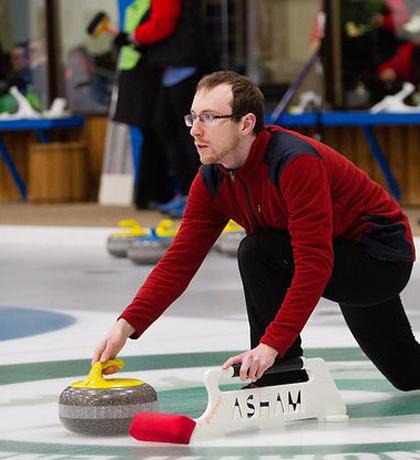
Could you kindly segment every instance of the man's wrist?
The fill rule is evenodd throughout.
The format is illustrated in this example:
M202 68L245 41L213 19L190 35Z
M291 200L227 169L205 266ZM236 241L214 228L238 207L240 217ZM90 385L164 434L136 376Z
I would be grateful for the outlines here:
M136 332L135 328L127 321L123 318L119 318L117 321L118 326L119 324L120 329L122 332L126 337L130 337L134 332Z

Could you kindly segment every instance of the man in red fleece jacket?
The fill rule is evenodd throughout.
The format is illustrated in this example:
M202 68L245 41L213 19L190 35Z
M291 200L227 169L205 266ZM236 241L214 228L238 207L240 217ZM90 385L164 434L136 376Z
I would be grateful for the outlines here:
M248 378L262 385L277 383L262 374L276 361L302 355L300 333L321 296L338 302L349 327L363 350L385 376L398 388L405 390L420 388L420 347L413 335L399 296L410 277L414 258L414 245L407 218L387 192L338 152L314 139L274 126L264 127L264 98L257 86L249 79L228 70L207 75L199 82L190 113L185 118L196 146L202 165L192 185L181 227L173 244L151 273L133 300L94 352L93 361L105 361L119 354L128 337L138 338L186 288L229 219L233 219L245 228L247 233L238 250L238 262L243 283L251 335L251 349L226 361L224 367L241 363L240 379Z

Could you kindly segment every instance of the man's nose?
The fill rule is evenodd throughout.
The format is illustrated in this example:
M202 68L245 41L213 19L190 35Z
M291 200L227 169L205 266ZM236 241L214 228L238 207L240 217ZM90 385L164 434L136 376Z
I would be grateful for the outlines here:
M200 134L202 131L201 123L200 122L198 118L196 118L193 122L192 126L190 129L190 133L193 137Z

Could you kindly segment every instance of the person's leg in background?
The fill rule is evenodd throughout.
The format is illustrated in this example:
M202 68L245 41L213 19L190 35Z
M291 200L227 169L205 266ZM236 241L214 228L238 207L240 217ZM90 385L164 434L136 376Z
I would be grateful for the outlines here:
M140 155L139 169L135 191L135 204L137 209L156 209L160 203L166 202L171 197L170 182L168 175L167 161L161 145L153 129L147 128L141 128L143 139Z
M120 71L118 79L118 95L114 117L115 121L139 127L142 133L143 141L140 154L140 163L134 192L135 198L135 204L138 209L143 209L153 207L154 203L166 202L170 197L167 162L162 149L152 128L156 101L162 72L158 69L151 67L141 58L134 68L128 71Z
M200 165L199 157L189 130L185 125L184 119L184 115L190 113L191 105L194 97L195 91L200 76L197 72L178 83L167 87L169 95L169 104L172 115L173 124L176 140L176 161L177 173L179 180L179 190L181 197L179 201L179 205L173 207L169 212L172 217L181 217L185 206L185 200L192 182L197 172Z
M165 155L169 179L168 186L170 190L170 195L168 199L164 201L158 206L159 211L165 213L169 211L177 201L180 195L178 170L177 161L178 150L173 110L170 101L169 89L165 86L161 84L158 94L155 107L155 111L153 117L153 129L161 148Z

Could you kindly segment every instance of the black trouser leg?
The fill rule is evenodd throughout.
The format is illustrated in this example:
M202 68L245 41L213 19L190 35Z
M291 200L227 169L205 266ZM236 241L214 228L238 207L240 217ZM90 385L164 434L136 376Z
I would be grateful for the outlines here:
M250 327L251 347L257 346L267 327L276 315L290 285L293 275L293 266L288 263L292 258L291 247L285 234L279 245L275 233L265 232L264 239L248 235L241 243L238 252L238 263L243 284L248 316ZM301 341L299 337L286 353L285 358L292 358L302 355Z
M349 328L365 353L390 382L397 388L405 390L420 388L420 346L415 339L400 300L399 294L408 281L412 267L411 262L391 262L376 260L366 255L359 245L343 239L334 240L334 269L330 280L324 292L324 297L339 303ZM293 276L293 257L288 234L280 231L268 230L246 237L241 244L238 254L239 267L243 282L251 332L251 346L255 346L264 333L265 329L275 316ZM283 358L295 356L301 350L299 338L288 351Z
M153 117L153 125L154 133L159 142L162 147L166 157L169 171L172 176L177 175L178 173L177 157L178 152L176 128L174 124L174 118L170 101L170 92L168 87L161 86L157 97L155 109Z
M293 277L292 254L287 234L283 234L280 244L277 244L277 232L267 232L262 239L248 236L241 242L238 252L238 263L243 284L249 324L250 324L250 340L252 349L258 345L267 327L275 317ZM298 371L280 375L271 375L263 376L258 382L262 385L269 385L307 380L307 375L305 371ZM279 356L277 361L286 360L303 355L300 336L281 359Z
M135 191L135 202L137 209L146 209L151 205L168 201L172 195L167 173L166 159L164 155L153 131L148 129L142 129L143 143L141 152L138 178Z
M420 346L416 341L414 337L399 296L377 305L361 307L354 307L340 304L345 320L361 348L378 369L396 388L405 391L420 389Z
M348 326L363 351L387 379L397 388L401 390L410 390L420 388L420 346L415 339L401 301L399 294L405 286L410 276L413 264L409 262L394 262L382 261L366 256L359 246L346 240L341 239L334 242L335 263L331 278L324 292L324 297L338 302Z

